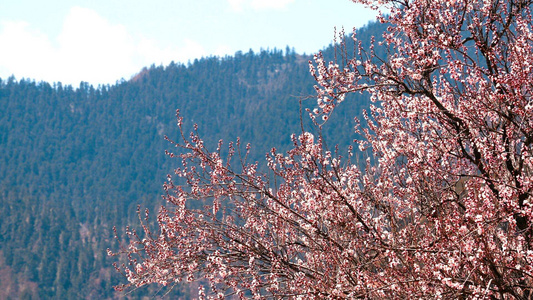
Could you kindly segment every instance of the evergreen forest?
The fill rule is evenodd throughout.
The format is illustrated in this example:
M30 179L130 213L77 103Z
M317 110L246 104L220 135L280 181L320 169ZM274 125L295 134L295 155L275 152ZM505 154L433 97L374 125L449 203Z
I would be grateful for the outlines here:
M194 124L213 150L221 138L226 143L240 138L242 144L251 143L253 160L263 164L265 155L273 147L284 152L291 144L291 133L301 133L301 123L308 130L316 130L305 110L316 107L314 80L310 74L308 62L313 55L300 54L288 49L238 52L232 56L202 58L188 63L146 67L130 79L115 84L95 87L83 82L76 88L58 83L36 82L28 79L0 78L0 299L137 299L162 296L169 291L152 287L135 290L127 294L115 292L113 286L126 281L111 265L118 259L107 256L106 248L118 249L112 229L116 226L118 235L123 235L128 224L139 224L137 206L155 213L162 204L163 184L167 175L180 163L166 156L165 150L174 151L164 136L177 140L179 133L176 123L176 108L184 118L185 131L192 130ZM328 143L346 150L355 137L353 117L362 117L362 110L371 103L366 95L355 95L344 104L322 128ZM371 23L358 31L358 39L365 40L380 36L384 25ZM171 298L187 298L195 290L190 286L177 286L167 294ZM326 60L341 60L341 48L331 45L323 50Z

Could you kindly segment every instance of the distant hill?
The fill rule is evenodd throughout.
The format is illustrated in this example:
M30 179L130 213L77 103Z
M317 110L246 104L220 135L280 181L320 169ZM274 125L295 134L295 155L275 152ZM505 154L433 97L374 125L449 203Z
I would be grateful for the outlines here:
M152 66L144 69L130 80L113 85L96 87L83 83L77 88L60 84L0 78L0 216L0 298L25 299L99 299L124 297L112 290L112 286L124 281L111 265L116 260L106 256L105 248L116 247L111 228L116 225L120 235L127 224L137 224L136 205L156 210L161 203L162 182L177 164L163 153L172 147L162 136L178 137L174 110L179 108L187 130L196 122L209 147L221 140L230 141L240 137L244 143L250 142L253 147L253 159L261 162L271 146L285 151L290 145L290 133L300 133L300 98L304 108L314 108L316 100L308 97L314 95L313 80L309 73L308 61L311 57L284 50L237 52L234 56L202 58L187 65L173 63L167 66ZM339 143L345 148L353 139L353 116L361 116L361 110L369 105L365 95L346 102L326 125L324 131L331 145ZM358 37L364 40L383 31L383 25L371 24L359 31ZM133 292L126 297L133 298L155 294L158 290L154 287ZM171 295L187 297L189 287L176 287ZM324 50L325 56L332 59L335 52L331 46ZM312 128L305 112L303 120L306 127Z

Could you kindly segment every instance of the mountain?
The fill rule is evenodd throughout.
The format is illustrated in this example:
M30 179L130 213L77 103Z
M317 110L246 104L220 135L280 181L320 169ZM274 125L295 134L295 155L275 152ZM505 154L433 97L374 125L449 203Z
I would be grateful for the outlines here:
M155 212L161 204L162 185L166 176L179 164L165 155L165 150L172 150L172 145L163 138L179 139L174 111L178 108L185 119L184 128L190 131L196 123L209 148L214 147L219 140L234 141L239 136L243 144L252 143L252 159L263 163L265 155L273 146L282 151L290 147L290 134L300 132L300 100L304 109L315 107L313 79L309 72L308 62L313 56L298 54L288 48L284 51L274 49L258 52L237 52L234 56L203 58L190 63L145 68L130 80L110 85L94 87L82 82L78 88L28 80L0 79L0 216L0 299L71 299L138 298L156 295L158 287L137 290L127 295L115 292L111 287L126 280L111 266L118 258L106 256L106 248L117 248L113 230L116 225L118 235L123 235L127 225L138 226L137 205ZM361 116L361 110L369 105L368 96L358 95L348 100L325 125L324 134L331 145L339 143L345 149L355 137L353 116ZM384 29L382 24L371 24L358 31L358 38L368 40L370 35L380 36ZM179 285L169 295L186 297L194 288ZM335 52L333 45L323 50L326 58L333 59ZM305 127L314 130L305 111L301 117Z

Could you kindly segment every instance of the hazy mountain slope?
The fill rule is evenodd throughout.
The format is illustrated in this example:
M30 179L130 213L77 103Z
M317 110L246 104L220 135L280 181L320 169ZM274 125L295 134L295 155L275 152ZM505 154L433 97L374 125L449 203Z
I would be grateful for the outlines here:
M196 122L208 145L214 145L220 139L235 140L237 136L253 145L254 160L261 160L271 147L286 149L290 142L290 134L300 132L299 99L313 95L313 80L308 71L308 57L287 51L238 52L232 57L199 59L188 65L175 64L146 68L130 80L110 86L93 87L84 83L77 89L59 84L39 83L26 80L0 79L0 227L0 276L9 276L12 280L3 282L0 286L13 291L12 298L104 298L119 297L111 290L121 279L110 264L116 259L105 256L106 248L116 246L112 238L112 226L116 225L121 233L127 224L137 224L136 205L153 208L161 203L162 183L176 163L165 156L164 151L172 147L162 136L177 137L175 110L179 108L189 130ZM330 143L343 142L346 146L353 138L353 117L368 105L368 98L361 97L344 106L324 128ZM382 30L381 25L373 25L362 30L358 37ZM303 100L303 107L315 107L315 99ZM154 292L150 290L137 292L128 297L136 297ZM333 47L325 50L327 57L333 58ZM177 295L188 291L176 288ZM305 124L309 124L308 116L304 115Z

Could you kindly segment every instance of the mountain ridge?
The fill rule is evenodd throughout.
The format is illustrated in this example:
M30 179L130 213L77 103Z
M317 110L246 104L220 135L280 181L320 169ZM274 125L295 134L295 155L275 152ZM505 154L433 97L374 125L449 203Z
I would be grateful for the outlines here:
M275 49L261 52L237 52L234 56L201 58L187 65L174 63L167 66L152 66L143 69L129 80L96 87L82 82L78 88L58 83L35 82L30 80L0 79L0 214L5 217L0 221L0 252L4 263L0 264L0 274L14 274L8 288L14 291L12 297L21 299L122 298L122 294L113 292L112 286L125 280L111 267L116 258L106 256L105 249L117 246L113 239L113 225L122 235L126 226L138 224L136 212L138 204L156 211L161 203L162 185L166 176L179 163L167 157L164 152L172 147L162 136L178 139L175 110L180 109L186 132L196 123L208 147L214 147L221 137L226 143L240 137L243 144L252 143L254 160L263 161L265 155L273 146L282 152L291 147L290 134L300 132L300 117L308 130L314 130L307 115L300 116L300 100L305 108L315 107L313 81L307 62L313 57ZM361 109L368 106L369 97L356 95L338 110L324 128L324 133L332 145L339 143L343 149L355 138L353 116L361 116ZM357 37L364 38L383 31L383 25L374 23L361 29ZM153 287L127 295L133 299L155 294L158 288ZM173 297L187 297L191 287L182 286L173 290ZM324 49L325 58L334 59L334 47Z

